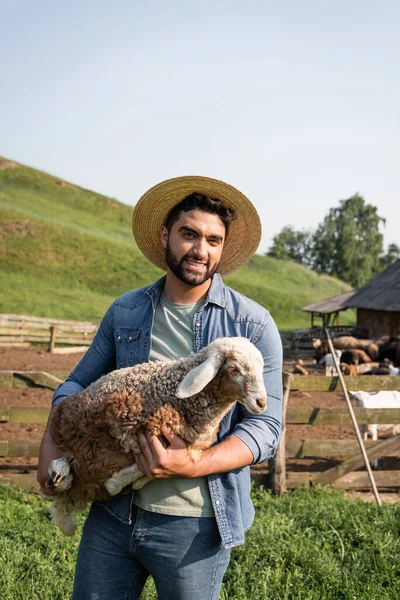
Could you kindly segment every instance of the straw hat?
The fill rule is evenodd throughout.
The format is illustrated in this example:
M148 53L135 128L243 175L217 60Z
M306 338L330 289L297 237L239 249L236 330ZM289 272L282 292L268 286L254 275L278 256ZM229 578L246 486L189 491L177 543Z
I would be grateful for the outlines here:
M134 208L132 222L133 235L140 250L151 262L166 271L165 252L160 240L160 232L171 209L188 195L197 192L212 198L218 198L227 207L233 209L238 217L229 226L228 236L225 241L220 264L219 272L223 275L233 272L242 266L251 258L258 248L261 237L261 224L259 216L255 208L245 195L232 186L222 181L202 176L184 176L166 180L154 186L141 197Z

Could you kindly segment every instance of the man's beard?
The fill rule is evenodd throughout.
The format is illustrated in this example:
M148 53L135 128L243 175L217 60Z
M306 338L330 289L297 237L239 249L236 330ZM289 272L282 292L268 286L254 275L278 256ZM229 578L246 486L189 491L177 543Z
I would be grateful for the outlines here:
M185 254L180 260L172 253L168 243L166 250L166 255L165 257L167 265L174 275L181 281L187 285L195 287L200 285L212 277L219 267L219 263L216 264L211 268L208 260L205 271L202 273L196 273L188 270L185 266L185 260L202 261L201 257L194 254Z

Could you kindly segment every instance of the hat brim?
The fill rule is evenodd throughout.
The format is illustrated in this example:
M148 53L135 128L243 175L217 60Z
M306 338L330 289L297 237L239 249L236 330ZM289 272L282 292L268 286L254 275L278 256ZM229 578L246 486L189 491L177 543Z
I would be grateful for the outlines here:
M161 230L171 209L187 196L196 192L214 198L218 198L225 206L234 210L237 216L235 220L230 224L228 234L225 241L218 271L223 275L231 273L243 266L255 254L261 239L261 221L255 208L248 198L234 187L220 180L199 176L184 176L166 180L154 186L141 197L134 208L132 219L132 227L135 240L142 253L154 264L166 271L165 250L162 245L160 236Z

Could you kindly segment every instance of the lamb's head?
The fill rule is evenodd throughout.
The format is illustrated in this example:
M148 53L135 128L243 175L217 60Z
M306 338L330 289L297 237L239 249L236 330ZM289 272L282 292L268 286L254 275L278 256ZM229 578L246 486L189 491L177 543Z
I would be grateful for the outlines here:
M194 395L202 390L220 373L220 389L226 398L243 404L248 411L255 414L266 410L267 400L263 377L264 362L261 353L247 338L239 337L231 338L218 338L201 351L201 356L205 358L202 363L194 368L187 374L179 385L177 391L177 396L181 398L187 398Z

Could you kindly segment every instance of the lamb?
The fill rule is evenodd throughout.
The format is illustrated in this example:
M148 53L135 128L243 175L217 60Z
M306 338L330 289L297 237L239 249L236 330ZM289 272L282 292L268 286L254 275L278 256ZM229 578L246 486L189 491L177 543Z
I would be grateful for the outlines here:
M400 391L381 391L376 393L361 391L356 392L349 392L355 401L355 407L372 409L379 408L396 408L400 409ZM368 424L370 425L360 425L360 431L363 435L365 440L367 440L369 435L371 435L372 440L378 440L378 431L388 432L394 435L400 434L400 424L392 425ZM378 467L378 461L376 458L371 464L376 468Z
M199 461L203 450L213 443L221 420L235 402L240 402L251 414L259 414L266 409L267 399L263 378L264 363L261 353L247 338L219 338L196 354L171 362L151 362L114 371L102 377L81 392L71 395L54 408L49 426L54 442L64 454L63 458L52 461L47 485L55 491L55 497L51 509L53 521L65 535L74 535L76 523L73 513L83 510L88 502L114 496L129 484L136 490L149 481L135 463L135 455L141 452L137 432L146 431L162 437L162 426L168 423L174 432L186 441L192 460Z
M333 357L331 353L328 353L321 359L320 364L325 365L325 376L334 376L337 374ZM335 354L337 358L339 364L342 353L342 351L341 350L335 350Z

